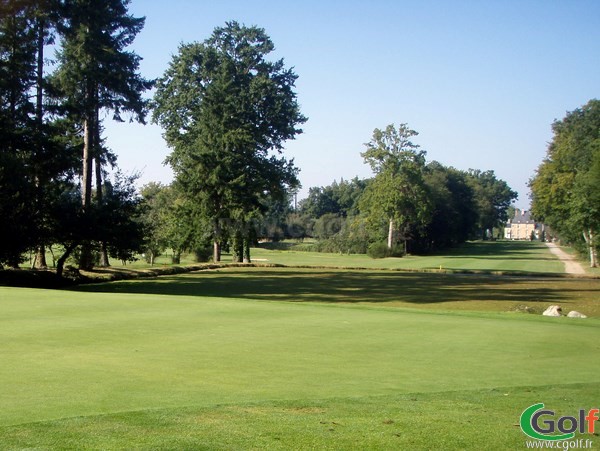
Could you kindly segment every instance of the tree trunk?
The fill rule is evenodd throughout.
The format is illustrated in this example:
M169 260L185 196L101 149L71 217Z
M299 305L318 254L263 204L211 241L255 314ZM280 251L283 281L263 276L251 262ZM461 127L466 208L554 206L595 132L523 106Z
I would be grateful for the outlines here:
M93 133L94 125L90 114L84 120L84 137L83 156L82 179L82 205L84 214L89 213L89 208L91 205L92 181L92 157ZM93 268L91 244L88 240L82 243L80 260L79 265L80 269L88 270Z
M38 269L46 269L48 268L45 255L45 248L44 244L40 244L36 249L36 255L34 259L34 267Z
M36 82L36 119L38 127L38 132L40 132L43 119L43 77L44 55L44 34L45 22L43 18L39 18L37 24L37 59Z
M78 244L73 244L71 245L66 247L64 253L59 258L56 262L56 273L58 277L62 277L65 262L77 245Z
M213 262L220 262L221 260L221 248L218 239L215 239L213 243Z
M221 229L218 218L214 223L213 248L213 262L216 263L221 261L221 248L220 244L221 234Z
M89 209L91 203L92 181L92 155L91 148L93 140L93 121L89 118L84 119L84 141L82 161L83 161L82 174L82 187L81 185L82 193L82 205L85 210Z
M102 175L101 160L98 154L95 159L96 181L96 200L99 205L101 205L103 200L102 179ZM108 255L106 242L102 241L101 244L100 255L100 259L99 266L104 267L109 267L110 265ZM99 137L98 135L99 127L95 127L95 141L99 143ZM98 153L99 146L96 146L97 152Z
M388 249L392 249L393 245L394 226L393 219L390 218L389 223L388 238L387 245Z
M36 26L37 40L36 96L36 135L37 140L36 147L38 155L38 164L42 149L43 105L43 78L44 56L44 32L45 24L43 18L39 18ZM44 243L41 243L36 250L36 257L34 261L35 268L42 269L47 269L48 267L46 260ZM37 165L36 170L35 178L37 190L37 214L41 216L41 205L42 201L40 192L41 188L40 175L40 169Z
M101 242L100 245L100 257L99 266L102 267L108 267L111 265L110 264L106 242Z
M172 260L172 264L180 264L181 258L181 251L179 251L173 250Z
M583 232L583 236L588 247L588 251L590 260L590 267L598 267L597 253L595 243L595 238L593 229L591 228Z
M245 237L243 240L243 263L251 263L250 252L250 241L249 237Z
M232 240L232 244L231 249L232 255L232 259L234 263L240 263L243 261L244 243L243 239L242 234L238 229L233 233Z

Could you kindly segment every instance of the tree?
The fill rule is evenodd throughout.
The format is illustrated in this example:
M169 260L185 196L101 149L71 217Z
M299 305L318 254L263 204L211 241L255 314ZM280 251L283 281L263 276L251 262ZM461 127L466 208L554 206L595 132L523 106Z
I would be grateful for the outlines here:
M96 203L95 221L97 228L95 239L101 244L99 248L100 258L102 260L104 248L111 257L124 261L135 261L135 255L143 250L144 238L144 224L142 216L141 199L135 187L136 175L124 175L118 170L111 180L105 180L102 187L103 195L101 203Z
M600 100L593 99L580 108L568 113L563 120L554 122L552 128L554 136L548 148L546 158L538 168L530 183L533 214L540 220L545 222L563 238L576 246L585 247L592 267L598 266L597 255L599 244L596 236L600 227L600 145Z
M173 150L167 160L175 172L176 180L189 200L212 225L213 261L220 261L220 245L223 238L223 219L235 224L244 233L245 249L250 237L249 219L262 209L261 200L266 194L283 199L288 188L298 185L297 170L290 161L281 156L284 142L302 132L297 126L307 120L300 112L294 88L297 77L293 70L285 68L283 60L271 61L266 59L275 46L262 28L241 26L236 22L228 22L224 27L215 29L211 37L204 42L181 45L162 78L158 82L154 103L154 121L163 127L165 140Z
M107 160L100 137L101 127L99 112L102 108L112 112L115 120L122 120L122 112L128 112L137 120L143 123L147 110L147 101L140 95L152 86L152 82L141 77L138 73L140 57L127 49L144 25L145 18L135 18L127 13L128 0L108 0L100 2L93 0L62 0L60 7L61 20L58 29L61 38L61 48L58 54L59 67L53 79L54 95L60 99L69 115L80 123L83 131L82 176L82 203L84 211L89 210L92 203L93 176L95 159L97 200L102 203L102 166ZM83 258L82 267L90 268L91 264L90 258ZM84 253L89 256L89 245Z
M39 0L33 2L27 1L28 14L33 23L36 44L35 85L35 123L33 137L32 160L31 168L35 185L35 218L39 232L39 238L36 249L34 264L37 268L46 269L46 237L48 233L46 225L48 213L46 196L55 177L60 177L64 171L69 170L61 164L57 164L58 161L64 163L63 149L58 148L55 144L53 137L57 131L54 123L50 123L46 118L45 91L46 79L44 72L46 67L45 50L46 46L54 43L54 34L57 21L56 7L57 1L53 0Z
M46 30L43 17L49 13L49 2L12 1L14 2L0 2L0 143L0 216L2 220L0 244L0 265L3 261L12 266L17 266L24 251L33 247L39 239L40 207L40 192L43 188L40 180L39 163L42 159L43 135L42 87L43 49ZM34 105L31 92L35 90L37 99Z
M478 212L473 190L468 181L468 173L450 167L446 167L435 161L428 164L425 171L424 177L432 208L430 219L417 243L421 251L432 251L462 243L473 236L477 229Z
M204 237L200 236L195 228L191 210L181 194L174 185L164 185L152 182L144 186L141 191L145 205L144 212L144 221L146 225L145 242L145 251L148 257L149 263L153 264L156 257L166 249L170 248L173 252L172 262L178 265L182 251L192 249L198 240L202 241Z
M469 169L467 181L473 190L477 207L478 214L477 225L482 238L487 238L488 233L491 233L494 227L498 227L507 221L508 217L508 209L512 202L517 199L518 193L512 190L506 182L497 178L492 170L485 171Z
M387 245L390 250L396 242L395 236L399 233L406 246L411 230L418 229L427 223L430 213L430 206L426 186L424 182L423 175L425 164L425 152L410 140L419 133L410 129L407 124L400 124L397 128L392 124L387 126L385 130L375 129L371 141L365 144L367 150L361 154L366 163L370 165L375 174L374 179L369 183L361 200L361 211L366 212L371 222L377 224L387 220L388 228Z
M165 196L161 195L165 187L160 183L152 182L142 187L141 192L144 207L143 216L143 220L145 224L144 242L144 252L149 263L153 265L156 258L166 249L166 241L164 237L163 226L163 213L169 206L164 202Z
M323 215L329 213L345 217L357 215L359 211L358 202L366 187L367 182L356 177L349 181L341 179L340 182L334 181L331 185L323 187L313 187L309 188L308 197L300 202L300 209L301 213L317 219Z

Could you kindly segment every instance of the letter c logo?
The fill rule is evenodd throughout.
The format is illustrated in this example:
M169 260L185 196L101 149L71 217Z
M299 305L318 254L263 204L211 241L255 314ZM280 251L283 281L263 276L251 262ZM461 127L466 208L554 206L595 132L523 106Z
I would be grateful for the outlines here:
M525 434L534 439L555 441L560 440L567 440L572 438L576 435L573 433L568 433L560 435L544 435L536 424L534 424L539 416L545 413L550 413L551 411L540 412L536 415L537 411L544 408L544 403L540 403L531 406L524 410L520 417L520 427ZM549 431L554 431L553 424Z

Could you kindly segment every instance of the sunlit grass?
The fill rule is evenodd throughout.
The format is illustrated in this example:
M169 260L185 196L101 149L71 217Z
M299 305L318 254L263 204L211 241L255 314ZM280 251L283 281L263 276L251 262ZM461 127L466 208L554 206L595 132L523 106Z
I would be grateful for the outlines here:
M517 425L520 412L538 401L566 416L597 405L600 320L600 281L596 279L511 276L319 268L226 268L153 278L84 285L68 291L0 287L0 449L521 449L527 439ZM470 247L465 265L472 271L486 270L503 259L489 247ZM521 261L515 270L538 257L545 258L545 248L514 246L501 248ZM561 304L564 310L580 310L592 319L544 318L539 313L549 304ZM459 256L445 255L446 263L460 260ZM525 308L538 314L517 313Z
M336 267L423 270L450 270L461 271L465 270L494 272L559 273L564 273L564 266L555 256L551 254L543 243L535 242L478 242L466 243L458 248L446 251L436 255L426 256L418 256L410 255L400 258L372 259L366 255L348 254L334 254L294 251L292 246L287 250L253 249L253 257L262 261L293 266L323 266Z
M153 280L119 282L81 287L95 292L0 288L0 339L4 345L0 350L0 442L16 448L35 447L64 448L79 443L98 449L143 447L278 448L345 447L412 446L422 450L433 443L448 449L480 448L482 440L495 449L505 445L507 435L494 430L494 426L510 432L509 444L523 440L512 424L525 407L540 400L552 400L555 389L571 393L568 384L583 384L557 404L565 409L573 404L584 405L598 381L598 319L573 320L492 310L448 312L449 303L509 305L520 298L501 304L503 298L528 290L525 279L512 289L482 276L442 275L278 269L229 269ZM479 440L475 412L485 413L489 408L503 421L498 425L488 418L482 422L489 436ZM572 298L591 298L596 287L573 287ZM430 437L433 419L439 414L435 438ZM397 305L418 307L438 305L437 309L424 311ZM538 284L532 289L539 293L545 288ZM392 299L399 295L402 305Z

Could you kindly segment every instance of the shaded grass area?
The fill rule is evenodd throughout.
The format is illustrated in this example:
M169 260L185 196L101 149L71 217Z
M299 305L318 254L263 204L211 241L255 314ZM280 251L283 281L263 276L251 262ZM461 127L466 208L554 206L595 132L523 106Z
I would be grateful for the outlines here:
M549 304L560 304L565 311L576 310L590 316L600 316L600 280L580 278L532 278L466 274L448 274L362 270L358 271L297 268L223 268L213 271L161 277L153 280L136 280L81 286L76 290L113 293L136 293L239 298L274 301L371 304L399 307L458 310L505 311L523 310L525 306L540 314Z
M511 387L490 389L351 398L313 399L222 405L207 408L195 407L117 413L97 416L72 418L4 427L0 427L0 436L4 449L212 449L216 450L235 449L408 449L483 450L525 449L526 437L517 425L520 413L531 404L543 402L558 415L574 415L582 407L590 408L599 393L595 384L563 384L552 386ZM597 434L578 434L576 438L600 440Z
M96 268L92 271L68 271L68 276L61 279L56 276L52 270L43 271L29 270L0 270L0 286L18 286L48 288L60 288L80 284L117 280L155 277L216 268L224 266L243 266L311 268L366 269L379 269L418 272L431 272L453 274L482 274L535 276L564 275L564 266L542 243L532 242L469 242L442 255L426 256L409 256L401 258L372 259L365 255L352 255L309 252L282 251L277 249L289 247L289 243L265 243L263 247L253 250L254 265L243 265L231 263L231 255L224 254L222 262L218 264L204 263L193 263L189 256L182 258L182 265L171 265L163 262L152 266L142 260L125 266L118 265L105 268Z

